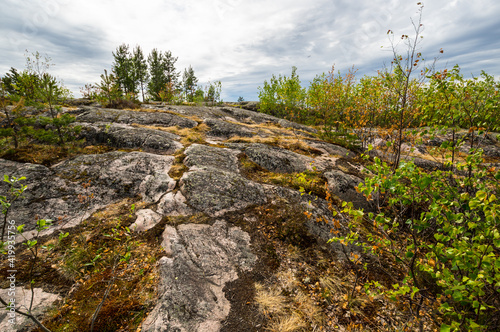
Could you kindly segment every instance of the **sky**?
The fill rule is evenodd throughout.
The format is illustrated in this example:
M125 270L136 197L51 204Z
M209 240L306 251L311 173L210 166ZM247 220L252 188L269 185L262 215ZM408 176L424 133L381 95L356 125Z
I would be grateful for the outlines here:
M415 36L414 23L418 26L420 5L416 1L398 0L173 0L42 0L0 0L0 77L12 67L22 71L25 67L25 54L37 51L50 57L53 65L50 69L78 98L84 84L98 82L105 69L110 70L113 62L112 52L121 44L140 45L146 55L154 48L163 51L171 51L173 56L178 57L176 68L180 73L191 64L201 85L218 80L222 81L222 98L226 101L236 101L240 96L247 100L258 100L258 88L274 74L290 75L292 66L296 66L302 84L306 86L316 76L333 68L343 74L353 67L357 69L356 76L376 75L377 71L389 66L392 58L392 45L401 54L408 49L400 39L401 35ZM451 68L458 63L466 77L479 76L482 69L499 80L500 74L500 0L431 0L422 2L421 29L418 48L425 60L425 65L435 64L436 69ZM387 30L393 31L392 39Z

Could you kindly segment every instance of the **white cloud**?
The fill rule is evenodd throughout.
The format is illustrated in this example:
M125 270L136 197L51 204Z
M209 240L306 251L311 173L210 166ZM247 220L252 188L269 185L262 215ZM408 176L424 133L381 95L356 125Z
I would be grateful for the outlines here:
M105 67L109 69L113 60L111 52L120 44L140 45L147 54L152 49L169 50L179 58L177 65L179 72L191 64L201 83L211 80L222 80L225 99L235 99L240 95L247 99L256 99L258 87L274 73L290 73L290 68L295 65L304 84L316 75L329 70L334 63L337 69L345 72L353 65L359 69L358 75L373 74L392 58L386 33L389 28L397 35L413 33L410 18L418 19L416 2L398 0L344 1L320 0L277 0L273 1L227 0L147 1L89 0L85 1L53 0L22 2L11 0L0 0L2 4L0 19L0 73L6 73L11 66L22 69L24 65L24 49L48 54L57 65L53 70L75 92L86 83L96 82ZM458 61L463 69L478 75L482 68L492 75L500 75L500 65L494 60L500 48L500 24L497 19L500 13L500 3L490 0L475 2L441 0L426 4L423 11L424 37L420 46L427 60L437 56L440 48L446 50L439 62L452 66Z

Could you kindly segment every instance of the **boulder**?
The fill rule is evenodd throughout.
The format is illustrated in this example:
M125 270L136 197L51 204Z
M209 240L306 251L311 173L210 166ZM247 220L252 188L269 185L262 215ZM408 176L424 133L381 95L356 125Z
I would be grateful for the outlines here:
M194 210L189 207L186 203L186 199L179 190L178 191L170 192L163 196L160 200L158 204L157 212L164 216L184 216L194 214Z
M212 225L186 224L175 227L167 226L163 234L163 241L162 245L167 255L159 259L159 265L161 281L159 287L159 300L157 305L142 324L142 332L174 331L185 332L197 331L215 332L220 330L222 321L228 316L230 309L230 302L226 298L223 290L226 283L236 280L238 276L238 271L251 271L257 257L251 252L249 235L236 227L229 227L225 221L219 220Z
M129 226L132 231L141 232L146 231L154 227L157 223L161 221L162 217L161 215L157 213L150 209L142 209L135 212L137 217L136 221Z

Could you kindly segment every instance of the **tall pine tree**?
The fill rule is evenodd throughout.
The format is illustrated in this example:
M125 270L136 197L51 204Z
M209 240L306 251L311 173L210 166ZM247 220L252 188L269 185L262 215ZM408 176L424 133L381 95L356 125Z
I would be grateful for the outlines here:
M116 81L121 90L125 95L130 93L135 95L137 91L137 87L134 70L134 65L132 57L129 50L129 45L123 44L118 46L115 52L112 53L114 58L114 62L112 67L112 71L115 77L116 77Z
M133 55L132 59L134 72L134 78L138 87L139 87L142 95L142 100L145 101L144 90L149 79L148 66L141 47L138 44L133 51Z
M183 79L183 89L187 101L192 102L194 99L194 95L196 88L198 80L195 75L193 69L190 64L189 68L188 68L184 70Z
M175 71L175 62L177 61L177 57L173 57L170 51L163 53L154 48L148 57L148 60L150 72L150 80L148 84L148 92L154 100L161 100L161 94L169 90L169 99L173 94L173 90L177 89L178 82L178 78L180 74Z

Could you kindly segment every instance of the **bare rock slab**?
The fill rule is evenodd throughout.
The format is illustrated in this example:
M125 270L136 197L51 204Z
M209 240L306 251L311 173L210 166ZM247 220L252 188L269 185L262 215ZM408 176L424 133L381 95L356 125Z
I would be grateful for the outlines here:
M158 125L166 127L177 126L183 128L192 128L198 125L196 121L173 114L169 113L159 112L135 111L90 108L84 110L81 114L77 116L77 122L84 122L93 123L100 122L133 124L133 123L145 125Z
M257 257L250 251L250 236L237 227L229 227L225 221L218 220L213 225L187 224L181 225L176 228L167 226L163 234L163 246L167 255L159 260L161 281L159 287L160 301L143 323L142 328L144 332L176 331L181 332L212 332L219 331L223 320L228 316L230 309L230 303L226 298L223 291L225 284L238 279L238 271L251 271Z
M80 136L85 138L87 143L96 144L106 144L110 146L121 148L140 148L147 151L150 150L164 154L172 154L183 147L177 140L181 138L174 134L164 131L145 128L138 128L123 124L114 124L98 123L96 124L77 124L82 126L82 130Z
M183 195L187 199L187 204L198 211L204 212L211 216L220 216L229 211L239 210L251 205L262 204L267 201L266 195L263 188L260 184L253 182L237 174L207 167L208 168L198 169L185 173L180 181L180 188Z
M299 173L307 170L311 170L314 159L288 150L259 143L255 143L249 145L244 151L247 156L254 162L264 168L272 172L281 173Z
M197 168L208 167L217 168L224 171L239 173L238 164L238 160L237 156L240 152L230 149L224 148L220 148L197 144L193 144L185 150L186 157L184 161L184 164L189 167L199 167Z
M24 198L14 202L12 209L15 213L16 225L26 224L26 232L35 228L36 216L41 218L57 220L60 227L70 227L74 226L98 209L125 198L131 198L140 195L144 201L153 203L158 201L175 187L176 182L167 175L175 157L139 152L111 152L106 154L92 155L83 155L60 163L49 168L42 165L26 164L0 159L0 172L5 175L18 177L25 176L26 180L21 182L28 187L23 194ZM5 183L0 183L3 193L7 190ZM90 184L89 188L84 188L83 184Z
M207 133L208 135L227 139L235 136L246 137L252 137L255 133L248 128L242 125L215 119L208 119L203 122L212 129Z

